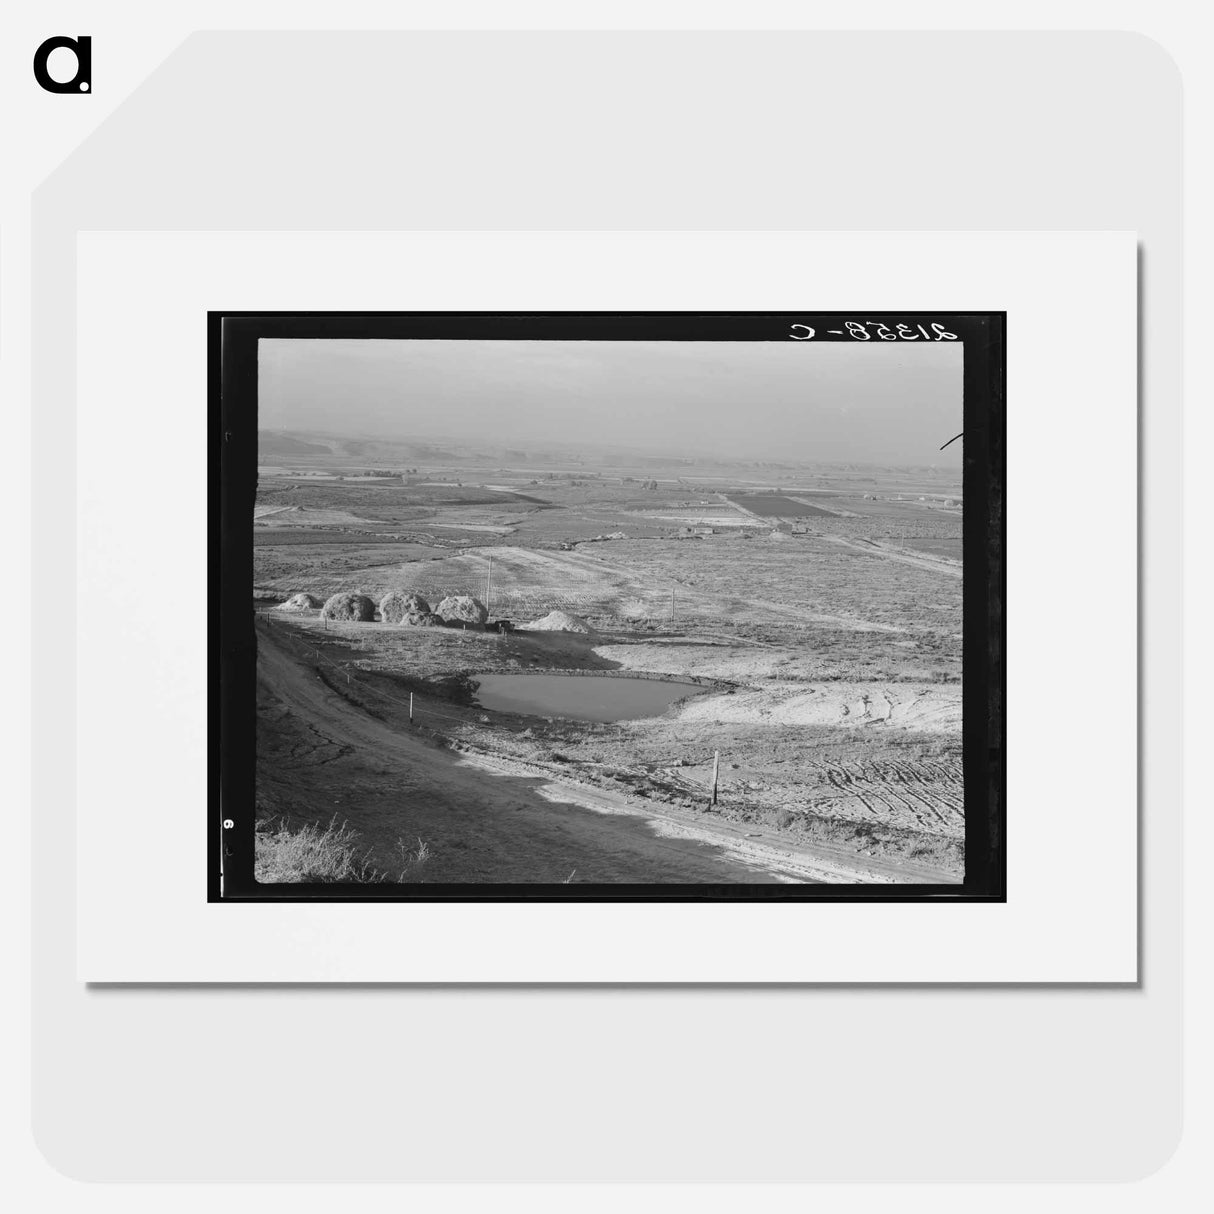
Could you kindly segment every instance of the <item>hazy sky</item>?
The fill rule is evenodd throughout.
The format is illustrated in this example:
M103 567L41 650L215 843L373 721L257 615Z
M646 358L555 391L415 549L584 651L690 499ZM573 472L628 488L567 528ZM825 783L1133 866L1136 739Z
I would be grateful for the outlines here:
M662 452L777 459L952 465L961 462L961 442L940 453L939 446L962 430L962 342L660 342L263 339L260 343L259 427L272 430L301 430L407 439L447 436L522 446L529 440L619 444Z

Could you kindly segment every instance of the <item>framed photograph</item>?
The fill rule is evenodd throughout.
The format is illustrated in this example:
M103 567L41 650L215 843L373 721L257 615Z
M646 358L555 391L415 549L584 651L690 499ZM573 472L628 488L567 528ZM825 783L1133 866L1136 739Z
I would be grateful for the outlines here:
M255 232L83 232L79 239L78 361L77 630L77 972L84 981L722 983L1132 981L1138 971L1136 679L1136 245L1134 233L612 232ZM162 608L132 610L131 588L153 567ZM1103 525L1078 537L1073 525L1098 499ZM1026 490L1006 510L1005 466Z
M1005 317L1002 312L210 312L212 600L208 894L209 900L584 901L1005 900Z

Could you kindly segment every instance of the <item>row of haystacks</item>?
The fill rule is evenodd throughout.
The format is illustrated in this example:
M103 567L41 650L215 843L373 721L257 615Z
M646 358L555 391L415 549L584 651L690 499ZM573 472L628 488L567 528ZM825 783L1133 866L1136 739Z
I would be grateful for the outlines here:
M342 592L332 595L321 607L321 618L341 622L374 622L377 611L381 622L394 625L463 627L484 628L490 614L484 604L473 596L464 594L447 595L434 608L419 594L395 590L387 592L377 603L367 594ZM566 611L554 610L543 617L521 627L528 630L573 633L593 640L598 634L586 620ZM283 603L281 609L295 611L312 610L321 605L316 597L306 593L297 593Z
M303 592L294 594L281 605L281 610L296 611L313 610L320 606L322 619L344 622L373 622L377 612L384 623L418 626L469 626L482 627L488 622L488 612L484 604L472 596L460 594L445 596L434 609L420 594L391 590L376 603L370 596L361 593L339 592L328 598L323 604L313 595Z

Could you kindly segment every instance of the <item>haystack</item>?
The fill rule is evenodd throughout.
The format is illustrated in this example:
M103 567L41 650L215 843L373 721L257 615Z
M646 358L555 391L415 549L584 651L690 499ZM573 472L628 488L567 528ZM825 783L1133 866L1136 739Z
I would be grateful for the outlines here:
M322 610L322 618L340 621L370 622L374 620L375 612L375 605L372 599L363 594L353 593L336 593L326 601Z
M314 609L320 606L320 600L309 593L301 592L292 596L282 604L280 609L293 611Z
M391 591L380 598L379 609L382 621L386 623L420 626L432 623L434 619L429 603L420 595L413 593L407 594L402 591Z
M595 629L586 621L580 617L560 610L554 610L545 616L524 626L527 630L550 631L556 631L580 634L589 637L597 636Z
M482 625L488 620L488 612L483 603L469 595L449 595L442 599L435 610L435 614L446 624L457 626L463 624Z

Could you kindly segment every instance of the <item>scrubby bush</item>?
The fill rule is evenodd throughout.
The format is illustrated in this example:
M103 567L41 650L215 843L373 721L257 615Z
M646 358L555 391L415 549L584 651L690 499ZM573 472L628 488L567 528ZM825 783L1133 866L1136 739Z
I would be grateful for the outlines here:
M375 605L371 598L363 594L353 593L336 593L327 600L322 610L322 618L338 621L370 622L374 620L375 612Z

